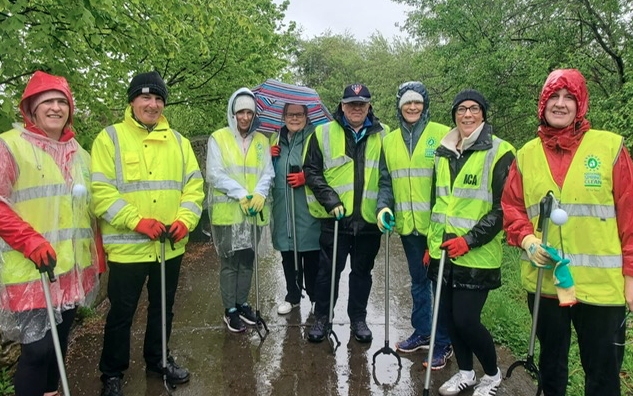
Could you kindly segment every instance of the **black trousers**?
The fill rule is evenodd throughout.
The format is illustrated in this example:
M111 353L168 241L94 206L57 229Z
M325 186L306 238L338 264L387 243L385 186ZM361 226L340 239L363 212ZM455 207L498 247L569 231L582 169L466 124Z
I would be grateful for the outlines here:
M313 251L298 252L298 279L295 280L294 251L281 251L282 262L287 288L287 293L284 300L293 304L299 303L301 299L301 291L297 286L297 280L298 280L300 289L304 287L311 302L314 301L315 291L314 293L316 279L319 268L319 262L320 250Z
M541 349L539 360L539 370L542 380L544 396L565 396L568 377L568 357L571 339L571 323L577 334L581 361L585 374L585 396L620 396L620 380L619 376L624 354L624 347L615 345L614 342L623 343L625 327L621 326L625 315L625 307L598 306L579 303L571 307L559 307L557 299L541 298L537 328L537 335ZM534 305L534 294L528 292L528 304L531 313Z
M123 372L129 367L130 347L130 332L133 319L144 284L147 278L148 306L147 319L143 351L144 358L147 365L156 365L160 363L162 355L161 326L160 262L140 263L119 263L109 262L108 298L111 305L106 321L104 333L104 343L99 368L102 373L102 379L110 377L123 377ZM167 341L169 341L173 317L173 308L182 258L182 255L166 261L166 307Z
M41 396L46 392L52 392L58 390L60 377L52 337L50 329L43 338L35 342L27 344L21 344L21 353L14 378L15 396ZM62 321L57 327L58 335L63 356L65 359L68 343L68 337L76 312L76 308L62 312Z
M351 321L365 320L367 312L366 308L372 284L372 277L371 272L374 266L374 261L380 247L381 234L356 235L348 235L339 233L335 277L336 275L334 298L334 305L338 296L340 275L345 267L348 255L350 256L351 266L351 272L349 276L349 292L347 312ZM330 286L332 270L333 246L334 232L322 231L320 237L320 249L319 269L316 282L315 293L315 316L328 315L330 298Z

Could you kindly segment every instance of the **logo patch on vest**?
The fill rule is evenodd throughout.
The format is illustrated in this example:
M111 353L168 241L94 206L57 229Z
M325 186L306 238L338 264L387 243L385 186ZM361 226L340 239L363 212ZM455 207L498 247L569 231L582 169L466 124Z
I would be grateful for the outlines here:
M601 165L601 160L597 156L590 154L584 160L584 164L587 171L584 174L584 183L585 187L602 187L602 178L599 172Z
M263 160L263 145L259 142L257 142L255 146L256 150L257 162L261 164Z
M432 137L431 137L426 140L427 147L425 150L425 157L428 158L432 158L435 156L435 152L436 140Z
M463 182L466 185L473 185L473 186L478 184L478 179L476 174L466 174Z

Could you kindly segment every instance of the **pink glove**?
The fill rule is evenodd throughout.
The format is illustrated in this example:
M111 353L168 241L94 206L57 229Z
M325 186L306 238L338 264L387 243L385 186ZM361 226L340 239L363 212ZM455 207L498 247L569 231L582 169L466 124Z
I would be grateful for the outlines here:
M302 171L300 172L294 173L290 173L287 175L287 179L288 183L291 187L296 188L305 185L305 179L304 172Z
M447 248L448 252L450 258L454 258L462 256L467 253L470 249L467 244L463 237L457 237L459 238L454 238L447 241L442 244L440 248Z
M430 263L430 256L429 249L426 249L424 255L423 259L423 263L425 267L428 267Z
M278 145L272 145L271 148L271 156L274 157L279 157L281 152L281 147Z
M170 227L169 234L169 238L173 240L175 244L176 243L183 239L187 234L188 233L188 229L184 223L178 220L177 219Z
M145 218L140 220L134 231L147 235L150 239L154 240L158 239L161 234L166 231L165 226L160 222L154 219L147 219Z

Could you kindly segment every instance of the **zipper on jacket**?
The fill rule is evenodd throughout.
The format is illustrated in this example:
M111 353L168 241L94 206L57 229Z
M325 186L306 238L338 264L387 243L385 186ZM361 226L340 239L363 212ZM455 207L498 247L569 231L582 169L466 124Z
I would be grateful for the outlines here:
M288 239L292 239L291 222L292 218L291 213L291 209L289 206L289 188L291 188L287 182L287 178L289 171L289 163L292 150L294 143L294 138L292 144L292 146L290 141L287 136L288 146L288 154L286 158L285 164L286 176L286 180L284 180L285 190L284 188L286 207L286 212L287 222L286 224Z

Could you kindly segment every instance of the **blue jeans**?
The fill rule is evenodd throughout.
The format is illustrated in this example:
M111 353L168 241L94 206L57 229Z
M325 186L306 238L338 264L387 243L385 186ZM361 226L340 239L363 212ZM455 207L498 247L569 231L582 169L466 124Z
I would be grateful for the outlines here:
M432 282L427 276L427 268L423 263L424 254L427 247L427 236L410 234L406 236L401 236L402 243L408 263L411 280L411 292L413 303L411 321L415 334L426 336L430 335L431 331L433 302L433 294L432 290L435 290L436 282ZM435 341L436 345L448 345L451 343L447 328L445 315L440 310Z

